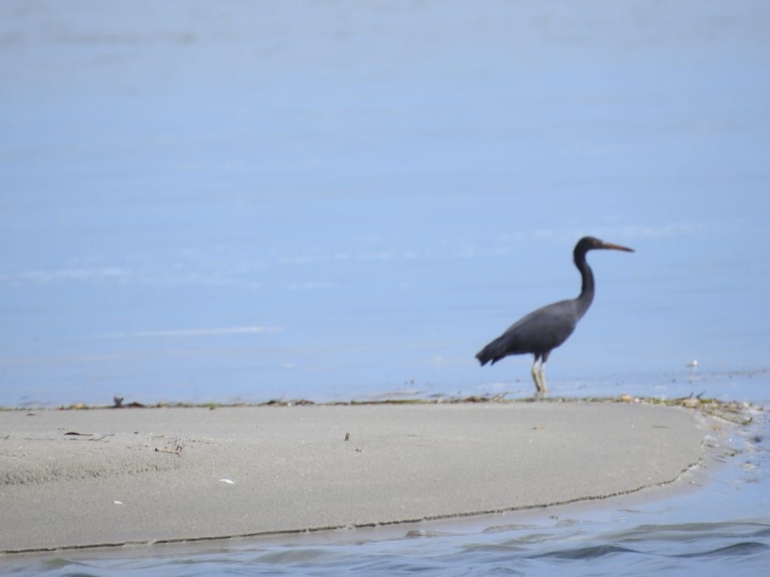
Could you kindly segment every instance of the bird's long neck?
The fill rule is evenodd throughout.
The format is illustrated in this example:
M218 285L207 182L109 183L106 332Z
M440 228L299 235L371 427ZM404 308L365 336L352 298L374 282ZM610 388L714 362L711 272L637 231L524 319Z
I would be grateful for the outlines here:
M578 313L581 318L588 309L593 301L595 290L594 276L591 269L586 260L586 254L583 252L576 252L574 256L574 261L576 266L580 272L582 280L581 292L576 300L578 307Z

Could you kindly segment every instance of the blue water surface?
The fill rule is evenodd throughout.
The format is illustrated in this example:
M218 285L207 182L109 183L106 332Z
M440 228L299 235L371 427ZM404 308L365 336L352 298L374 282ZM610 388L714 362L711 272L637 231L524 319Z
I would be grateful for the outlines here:
M0 407L110 405L114 395L136 402L262 402L274 399L335 400L483 395L532 396L528 357L518 357L481 369L474 354L520 316L538 306L579 293L579 277L571 262L572 246L586 233L636 248L636 253L591 252L598 288L594 305L567 344L552 354L547 377L553 395L573 397L620 395L674 397L696 395L770 405L768 278L770 258L770 6L760 0L729 2L446 2L172 1L3 2L0 6ZM454 572L468 572L470 538L462 534ZM597 572L616 574L615 549L600 550ZM667 570L688 572L693 561L666 561ZM766 500L750 522L770 523ZM770 562L766 549L749 546L750 557ZM605 531L593 526L581 534L590 541ZM680 523L680 508L659 524ZM767 489L767 461L758 486ZM717 522L745 522L726 513ZM413 550L398 540L397 551Z

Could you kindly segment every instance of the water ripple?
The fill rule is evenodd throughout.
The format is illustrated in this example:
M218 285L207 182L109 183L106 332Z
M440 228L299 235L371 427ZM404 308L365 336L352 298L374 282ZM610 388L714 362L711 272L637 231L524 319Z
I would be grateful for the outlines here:
M759 542L750 541L732 544L727 546L717 548L712 550L675 555L674 557L686 558L709 557L738 556L751 555L764 553L770 550L770 545Z
M555 551L543 554L533 555L529 557L535 559L542 558L573 559L587 559L600 558L609 555L621 553L639 553L639 551L609 544L583 547L574 549Z

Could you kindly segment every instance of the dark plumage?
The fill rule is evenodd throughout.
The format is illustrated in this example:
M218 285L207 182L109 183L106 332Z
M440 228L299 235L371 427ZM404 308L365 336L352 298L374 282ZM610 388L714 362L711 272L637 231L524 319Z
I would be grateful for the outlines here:
M586 252L595 249L610 249L633 252L630 248L604 242L592 237L583 237L574 247L574 262L582 276L582 287L580 295L574 299L560 301L535 310L515 323L499 337L488 344L476 356L482 366L490 362L493 364L507 356L530 353L534 355L532 374L538 393L545 393L547 389L544 374L545 365L552 350L566 341L590 306L593 300L595 289L593 273L586 261ZM537 365L542 358L539 369Z

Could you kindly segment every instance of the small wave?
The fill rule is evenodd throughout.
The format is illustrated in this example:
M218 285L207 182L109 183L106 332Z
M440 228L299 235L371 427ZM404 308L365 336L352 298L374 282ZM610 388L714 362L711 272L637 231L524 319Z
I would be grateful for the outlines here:
M15 569L11 569L9 573L20 577L46 575L68 577L101 577L105 575L103 567L92 567L89 563L81 562L56 556L58 557L36 559L32 558L29 563L25 563ZM89 570L94 568L94 572Z
M542 554L527 556L531 559L546 558L567 559L571 560L600 558L610 555L621 553L639 553L641 552L630 549L614 545L599 545L597 546L588 546L575 549L554 551Z
M286 548L274 551L270 551L263 554L256 559L259 563L265 563L273 565L283 565L331 562L337 558L337 554L332 550L321 548Z
M614 542L643 542L647 541L668 542L690 542L699 538L705 538L717 535L736 538L758 538L770 535L770 528L766 523L729 521L723 522L686 523L664 525L648 524L640 525L631 529L619 532L608 538Z
M25 270L15 273L8 273L0 274L0 284L15 286L30 285L44 285L73 282L86 283L94 283L115 282L124 283L130 280L131 272L125 268L117 267L100 267L94 268L78 267L44 270Z
M104 338L117 339L130 338L184 337L213 336L258 333L277 332L282 330L282 327L259 326L234 327L210 328L186 329L180 329L149 331L110 333L102 336Z
M763 543L750 541L746 542L737 543L727 546L717 548L712 550L674 555L671 557L687 558L710 557L741 556L750 555L758 553L763 553L770 550L770 546Z

